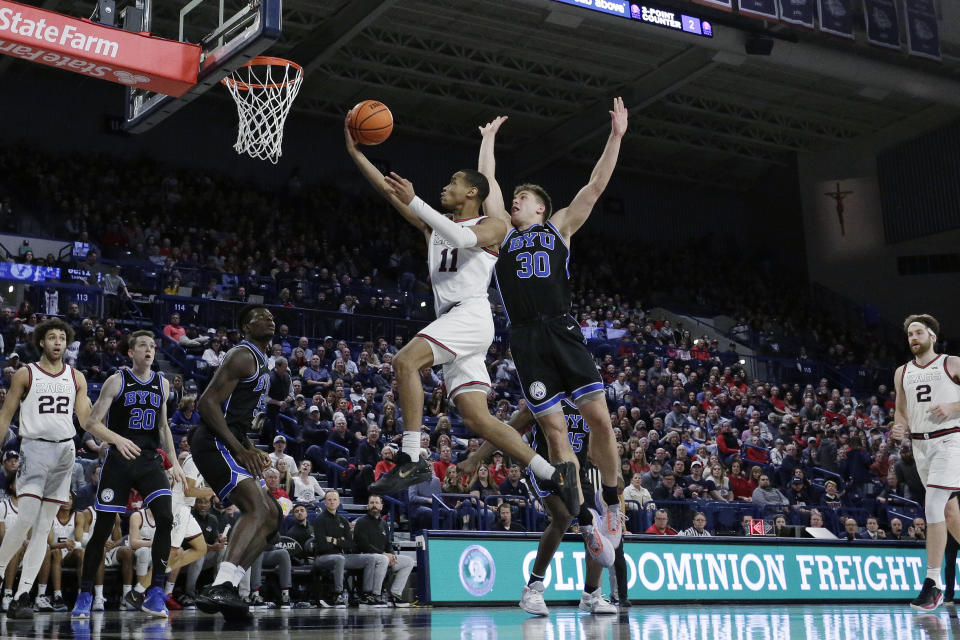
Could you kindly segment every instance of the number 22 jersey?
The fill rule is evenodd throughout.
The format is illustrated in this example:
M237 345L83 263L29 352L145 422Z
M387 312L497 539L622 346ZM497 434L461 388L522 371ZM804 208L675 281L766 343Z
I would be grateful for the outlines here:
M21 438L57 441L73 438L76 434L73 418L77 388L77 384L72 367L64 363L59 373L53 374L47 372L36 363L31 363L25 366L30 376L29 387L21 403L20 412L20 434Z

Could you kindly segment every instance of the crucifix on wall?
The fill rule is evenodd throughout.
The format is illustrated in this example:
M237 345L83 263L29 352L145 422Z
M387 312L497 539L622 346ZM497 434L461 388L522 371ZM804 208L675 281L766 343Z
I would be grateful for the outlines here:
M845 226L843 214L844 210L843 201L845 197L853 193L853 191L842 191L840 188L840 183L836 182L836 192L826 192L824 195L828 196L836 201L836 210L842 236L845 236Z

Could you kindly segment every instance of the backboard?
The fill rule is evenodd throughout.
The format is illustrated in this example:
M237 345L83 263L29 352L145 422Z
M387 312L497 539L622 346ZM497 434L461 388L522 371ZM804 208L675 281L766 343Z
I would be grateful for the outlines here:
M145 132L216 85L231 72L263 52L279 39L282 31L282 0L191 0L180 9L177 15L167 15L162 25L157 7L153 7L151 0L136 0L136 6L143 15L142 31L151 31L154 35L199 44L202 49L197 84L184 95L178 98L129 86L125 92L124 119L119 124L119 129L129 133ZM167 5L162 10L177 11Z

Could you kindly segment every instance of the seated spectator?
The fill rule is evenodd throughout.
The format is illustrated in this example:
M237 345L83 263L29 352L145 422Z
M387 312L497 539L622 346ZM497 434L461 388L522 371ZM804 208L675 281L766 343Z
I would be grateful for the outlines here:
M890 532L886 534L886 539L891 540L903 540L910 539L905 534L903 530L903 522L898 518L895 517L890 520L889 525Z
M444 413L446 408L446 400L445 400L442 387L435 387L425 404L425 410L428 415L436 417Z
M305 368L301 374L303 381L305 393L309 395L319 392L325 391L330 385L331 381L330 372L321 362L321 355L315 354L309 358L309 365Z
M300 464L298 469L299 473L292 478L294 492L291 497L297 503L301 503L314 505L318 503L318 499L324 495L324 492L316 478L311 475L312 467L312 461L304 459Z
M433 463L433 467L434 475L439 478L444 478L449 467L455 464L452 460L452 451L450 445L444 445L440 447L440 459L434 462Z
M442 494L442 485L440 479L434 476L428 480L412 486L408 490L408 515L410 522L411 532L418 532L425 528L430 528L432 524L432 514L433 496Z
M681 536L704 537L709 537L713 535L711 532L706 529L707 520L705 514L701 512L695 512L692 522L692 526L678 533Z
M493 453L492 462L488 467L490 474L491 481L499 487L507 479L508 473L508 469L503 461L503 452L498 450Z
M720 462L712 463L711 474L704 479L707 493L710 499L720 501L729 502L734 499L729 480L726 475Z
M177 313L173 313L170 317L170 321L162 330L163 334L176 344L180 344L180 339L186 335L186 329L180 325L180 315Z
M638 507L630 501L639 503L640 507L644 508L652 499L650 492L642 485L642 473L633 473L630 484L624 488L623 497L627 503L629 509L636 510Z
M262 473L267 486L267 491L277 500L284 498L290 501L290 497L285 489L279 486L280 475L276 468L270 467Z
M320 407L316 405L309 406L306 420L302 423L300 437L304 444L308 446L313 445L323 445L329 434L327 422L321 419L321 414Z
M742 463L738 460L734 460L730 466L730 471L728 475L729 484L735 500L743 500L748 501L752 500L752 495L755 488L759 486L759 482L755 482L750 478L745 477L742 470Z
M498 510L498 520L493 524L492 531L502 531L525 532L528 531L524 526L512 520L513 513L512 507L509 503L505 502L499 505Z
M759 478L759 484L752 494L751 501L761 506L785 506L789 504L788 499L777 489L772 487L768 474L762 474Z
M396 445L390 442L389 444L385 445L381 451L382 458L375 467L374 472L374 481L379 480L381 476L387 473L396 466L395 460L398 449Z
M660 485L662 481L662 464L660 460L656 459L650 461L648 471L642 475L642 486L648 490L652 494Z
M879 528L879 526L877 518L873 516L869 516L866 521L865 529L859 533L859 539L877 540L886 539L887 537L885 531Z
M663 509L659 509L655 512L654 523L643 533L655 535L668 535L672 536L677 535L677 532L669 526L669 519L668 512Z
M295 557L291 555L291 560L296 564L302 564L306 559L308 554L307 547L307 541L314 537L314 530L307 520L307 507L303 504L296 504L292 510L294 521L287 528L284 535L296 541L300 546L303 551L303 555Z
M293 476L290 472L286 458L281 458L277 460L276 469L279 474L279 480L278 485L281 489L285 490L289 497L293 496L294 487Z
M285 452L287 441L284 436L277 434L273 440L273 448L275 449L268 454L273 468L276 468L278 459L283 459L287 461L287 469L296 468L296 463L293 457Z
M644 474L650 470L650 465L647 461L644 449L638 447L638 448L634 450L630 464L631 471L634 473Z
M908 536L915 540L926 540L926 523L924 517L916 517L908 529Z
M216 369L222 364L226 357L226 352L220 339L214 338L209 341L207 349L203 352L202 359L210 369Z
M682 477L678 482L684 489L684 494L686 499L704 499L708 498L708 493L707 484L703 477L703 463L698 460L694 460L691 464L690 469L690 475Z
M345 569L363 569L361 605L375 605L380 601L374 594L377 576L388 564L387 557L357 553L350 524L338 511L340 504L339 494L333 490L326 492L324 500L324 509L314 523L316 556L313 565L315 571L331 572L332 576L335 606L347 605L347 598L343 591L344 585L343 581Z
M720 427L720 433L717 437L717 449L722 463L726 465L730 465L735 457L740 454L740 442L731 430L731 425L729 421L724 421Z
M844 533L840 538L850 541L861 539L858 523L853 517L847 517L844 523Z
M824 483L824 492L820 500L820 504L821 504L834 509L840 508L843 504L843 496L839 493L837 484L834 480L829 480Z
M514 464L509 467L507 479L499 485L499 490L502 495L509 496L518 496L525 499L529 498L529 493L526 485L522 480L522 473L519 465ZM519 504L526 504L525 500Z
M415 564L410 557L398 554L390 542L389 528L382 518L383 505L382 498L378 495L370 495L367 501L367 513L355 522L354 537L356 549L360 554L371 554L385 557L386 562L384 570L375 577L372 593L379 594L384 586L384 580L388 572L391 578L389 594L389 603L395 607L406 607L410 604L403 596L403 591Z

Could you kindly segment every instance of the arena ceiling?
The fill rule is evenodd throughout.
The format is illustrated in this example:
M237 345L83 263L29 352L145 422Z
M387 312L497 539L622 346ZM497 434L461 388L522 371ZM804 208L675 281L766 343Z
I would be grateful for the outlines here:
M609 127L606 111L613 96L622 94L631 112L631 125L621 157L622 170L738 189L754 186L772 167L790 164L793 153L827 151L900 127L921 131L960 114L960 57L960 46L945 42L943 63L930 63L813 33L695 8L718 24L714 42L543 0L284 0L284 37L269 53L301 62L308 74L294 108L317 116L342 119L345 108L365 98L378 98L392 107L399 131L434 138L477 144L476 125L501 113L511 117L501 141L530 170L558 161L591 162ZM745 32L764 30L776 39L772 57L744 55ZM154 32L162 34L174 28L181 3L154 2ZM92 1L48 0L32 3L73 15L89 16ZM691 6L680 0L664 0L660 5ZM821 55L824 74L809 62ZM779 54L787 47L799 64Z

